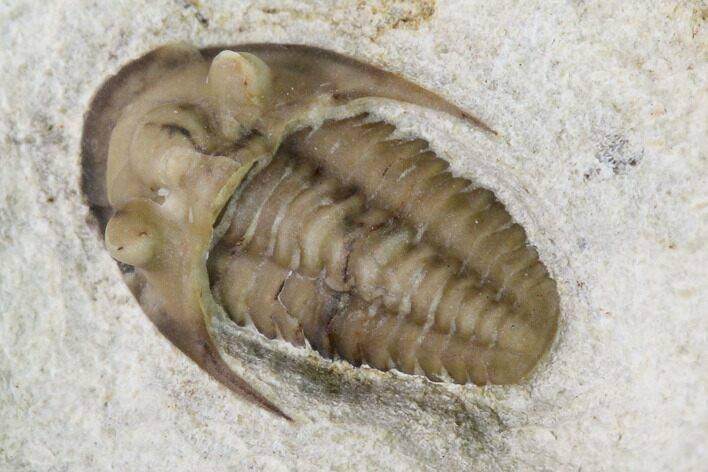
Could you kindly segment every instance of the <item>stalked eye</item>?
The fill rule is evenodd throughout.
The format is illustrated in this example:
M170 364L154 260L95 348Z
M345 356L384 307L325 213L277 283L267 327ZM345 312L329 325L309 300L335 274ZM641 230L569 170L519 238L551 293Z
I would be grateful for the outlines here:
M209 334L208 323L225 316L244 329L255 329L266 338L281 339L326 358L378 369L424 376L433 381L476 385L521 383L527 381L550 348L559 322L559 298L555 283L522 229L490 190L473 183L470 175L457 175L428 141L417 137L400 138L393 123L365 109L377 97L429 108L492 134L490 127L434 94L392 74L320 49L296 46L260 45L204 53L178 46L157 50L109 81L97 95L84 130L84 189L101 226L112 257L135 268L132 286L145 311L165 336L211 375L237 393L282 416L288 416L229 369Z

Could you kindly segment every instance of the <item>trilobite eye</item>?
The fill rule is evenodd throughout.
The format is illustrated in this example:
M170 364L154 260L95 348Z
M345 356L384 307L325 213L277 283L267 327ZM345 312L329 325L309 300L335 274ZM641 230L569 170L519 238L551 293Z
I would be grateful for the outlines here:
M114 258L137 269L129 282L146 313L172 342L225 386L275 413L284 414L231 371L220 356L206 326L226 313L236 324L254 328L268 338L282 338L300 347L310 346L325 357L384 370L394 369L440 381L505 384L525 381L551 345L560 311L555 284L521 228L492 193L453 173L426 140L397 138L395 125L360 112L373 96L401 101L440 111L493 134L482 122L430 92L389 73L327 51L299 46L256 45L234 52L169 47L147 55L109 81L97 95L85 125L83 142L84 191L105 232L106 244Z

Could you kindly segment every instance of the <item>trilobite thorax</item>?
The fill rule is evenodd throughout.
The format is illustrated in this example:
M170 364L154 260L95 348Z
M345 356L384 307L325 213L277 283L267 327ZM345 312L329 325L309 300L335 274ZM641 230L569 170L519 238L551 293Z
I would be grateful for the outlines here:
M375 96L406 101L445 112L479 125L473 118L433 94L381 70L317 49L263 45L240 47L241 53L208 51L203 58L196 50L172 49L153 54L130 84L111 88L96 99L97 121L87 125L84 136L85 188L97 215L114 214L106 230L106 242L114 258L135 267L142 281L135 290L149 316L176 345L227 386L274 410L274 408L231 373L224 373L223 363L205 329L211 316L224 312L240 326L252 326L268 338L281 338L299 346L312 347L325 357L461 383L506 384L524 381L548 349L556 330L559 308L556 286L521 228L491 192L454 173L424 139L397 139L393 125L351 106L358 98ZM103 186L90 179L102 174L108 172Z

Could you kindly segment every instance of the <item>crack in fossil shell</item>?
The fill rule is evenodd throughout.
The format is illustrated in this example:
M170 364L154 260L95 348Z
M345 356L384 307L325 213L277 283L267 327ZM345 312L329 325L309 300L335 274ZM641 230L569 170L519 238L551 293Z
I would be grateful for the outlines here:
M84 191L102 229L112 257L134 268L132 289L143 308L162 333L206 371L236 393L286 418L284 413L229 369L209 335L209 323L225 313L240 326L252 326L268 338L280 338L299 346L310 346L326 357L458 383L505 384L524 382L549 348L556 331L560 305L555 285L522 229L490 191L456 175L423 139L394 139L394 125L355 113L358 100L373 97L399 100L451 114L492 133L483 123L428 91L384 71L320 49L280 45L247 45L227 50L196 50L182 46L165 47L131 64L99 91L87 116L83 140ZM327 118L342 106L351 110L348 117Z

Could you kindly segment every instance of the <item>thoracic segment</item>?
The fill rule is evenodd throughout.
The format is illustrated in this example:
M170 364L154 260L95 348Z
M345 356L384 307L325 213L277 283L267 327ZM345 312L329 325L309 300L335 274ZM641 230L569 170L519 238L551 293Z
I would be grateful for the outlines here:
M469 181L451 176L446 162L432 154L423 140L405 141L388 139L394 127L381 123L367 123L361 117L324 123L317 131L307 130L292 136L265 169L256 174L235 196L232 223L210 257L210 275L214 293L237 324L251 324L268 337L281 337L299 346L307 342L325 356L343 358L356 365L364 363L383 370L395 368L408 373L422 373L435 380L450 377L458 383L517 383L533 368L554 335L558 306L554 285L533 249L527 246L525 234L489 191L473 187Z

